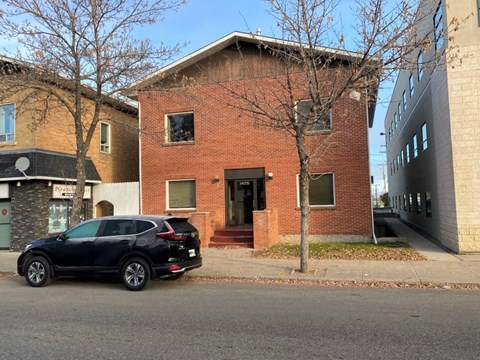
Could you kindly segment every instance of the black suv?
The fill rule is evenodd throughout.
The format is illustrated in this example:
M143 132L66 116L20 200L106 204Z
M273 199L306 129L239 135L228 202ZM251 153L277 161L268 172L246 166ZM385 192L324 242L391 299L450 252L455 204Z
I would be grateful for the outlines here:
M20 275L25 277L28 284L34 287L43 286L55 277L88 274L117 274L129 290L142 290L154 276L178 278L188 271L201 266L200 243L197 230L185 217L139 215L137 216L115 216L92 219L81 223L59 236L37 240L27 246L17 260L17 270Z

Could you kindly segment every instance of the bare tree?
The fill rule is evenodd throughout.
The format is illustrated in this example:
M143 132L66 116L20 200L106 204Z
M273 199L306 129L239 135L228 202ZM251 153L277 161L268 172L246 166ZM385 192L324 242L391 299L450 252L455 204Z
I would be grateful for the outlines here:
M353 9L356 19L350 30L346 34L340 23L339 0L266 0L270 5L270 11L280 30L280 41L268 41L263 37L255 35L260 43L262 51L269 53L275 61L268 74L262 74L270 80L258 79L258 69L253 66L247 80L236 84L220 84L235 100L231 105L239 108L261 125L283 130L292 136L296 145L299 162L299 172L301 220L301 249L300 272L308 272L308 243L310 214L309 191L310 182L313 178L312 164L319 162L335 143L335 129L319 135L311 129L325 129L331 109L343 99L350 98L374 105L380 83L388 79L399 70L405 69L413 71L417 68L417 55L419 51L429 51L436 37L445 36L444 28L435 28L432 20L433 14L438 5L438 1L382 0L357 0ZM460 55L450 47L431 56L422 66L435 66L453 61ZM449 39L463 21L454 20L448 26ZM308 98L308 102L297 101Z
M0 88L0 100L15 97L20 99L19 108L30 106L36 108L36 125L46 119L48 113L54 109L62 108L71 119L75 130L76 165L77 179L70 224L79 223L86 178L85 159L104 106L112 106L112 99L134 81L147 75L178 52L179 46L154 45L148 40L136 39L135 32L144 26L156 23L169 11L175 10L186 1L184 0L0 0L0 36L16 39L19 45L18 51L9 57L16 60L0 70L2 81Z

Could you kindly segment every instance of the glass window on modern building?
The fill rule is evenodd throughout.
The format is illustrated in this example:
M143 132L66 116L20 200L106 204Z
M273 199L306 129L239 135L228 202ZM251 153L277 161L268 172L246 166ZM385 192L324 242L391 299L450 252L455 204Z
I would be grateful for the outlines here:
M404 150L402 149L400 153L400 166L403 167L404 167Z
M419 81L422 79L423 75L423 55L422 51L420 51L417 57L417 77Z
M405 164L408 164L410 161L410 147L408 142L405 146Z
M409 193L408 198L408 212L411 213L412 213L413 209L413 198L411 193Z
M407 99L406 92L404 89L402 96L403 111L406 111L407 107Z
M414 93L414 82L413 75L412 73L409 77L409 93L410 97L413 97Z
M418 155L418 150L417 135L415 134L412 138L412 145L413 149L412 154L412 158L416 158Z
M427 133L427 126L425 122L421 127L422 145L422 151L425 151L428 147L428 143L427 138L428 140Z
M421 193L417 193L416 196L417 213L417 214L421 214L422 212L422 204Z
M433 18L434 32L434 38L435 50L437 53L442 46L444 42L444 36L443 15L442 2L441 0L438 4L438 5Z
M399 103L397 107L398 118L398 122L400 123L402 119L401 112L401 104Z
M425 204L426 216L427 218L431 218L432 216L432 208L431 197L431 193L429 192L425 192Z

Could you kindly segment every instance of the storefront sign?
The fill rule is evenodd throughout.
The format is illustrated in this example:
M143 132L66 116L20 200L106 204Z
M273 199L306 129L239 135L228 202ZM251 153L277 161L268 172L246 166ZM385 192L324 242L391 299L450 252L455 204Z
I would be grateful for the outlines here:
M0 199L4 199L9 198L9 184L7 183L5 184L0 184Z
M75 191L75 185L54 184L53 187L53 198L62 199L68 199L73 198ZM85 186L84 197L82 198L87 199L91 199L91 186Z

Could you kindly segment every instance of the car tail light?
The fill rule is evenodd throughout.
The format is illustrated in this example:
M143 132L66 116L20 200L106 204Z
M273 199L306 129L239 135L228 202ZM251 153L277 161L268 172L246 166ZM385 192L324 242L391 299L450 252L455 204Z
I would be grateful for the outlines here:
M164 239L178 241L183 241L187 239L186 234L177 234L172 230L167 232L161 233L157 233L156 236Z
M171 265L168 269L171 271L173 271L181 269L182 268L178 265Z

